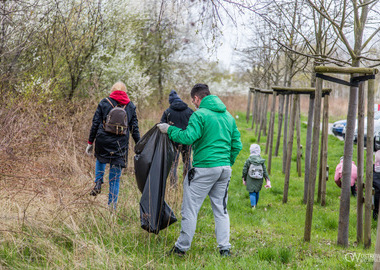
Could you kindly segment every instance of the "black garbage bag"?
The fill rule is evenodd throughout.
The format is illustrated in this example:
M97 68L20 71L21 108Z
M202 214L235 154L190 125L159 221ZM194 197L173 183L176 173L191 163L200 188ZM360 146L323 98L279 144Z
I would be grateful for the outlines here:
M177 220L171 209L164 200L166 184L166 180L169 174L174 155L174 149L172 141L171 142L166 134L162 134L156 125L147 132L135 146L135 152L136 154L134 158L135 174L138 188L143 193L140 202L140 213L141 227L149 232L157 234L163 229L169 226Z

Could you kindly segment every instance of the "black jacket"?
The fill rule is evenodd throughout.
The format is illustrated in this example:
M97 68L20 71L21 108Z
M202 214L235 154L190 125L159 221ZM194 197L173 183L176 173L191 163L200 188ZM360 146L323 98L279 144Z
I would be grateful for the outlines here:
M181 100L177 99L172 102L170 106L163 114L161 119L161 123L167 123L171 125L173 125L182 129L185 130L188 124L189 119L193 112L193 110L188 107L188 105Z
M117 135L104 131L103 124L106 120L108 114L112 108L111 104L106 99L102 99L99 104L93 118L89 138L90 143L95 140L95 157L102 163L109 163L112 165L117 165L123 167L123 168L127 166L128 149L129 141L129 132L125 135ZM130 101L126 106L125 110L126 110L128 117L128 122L129 130L136 144L140 139L140 135L139 131L135 105ZM108 97L108 98L115 106L118 104L116 100Z
M373 165L373 187L376 189L374 190L380 192L380 173L375 172L374 167Z

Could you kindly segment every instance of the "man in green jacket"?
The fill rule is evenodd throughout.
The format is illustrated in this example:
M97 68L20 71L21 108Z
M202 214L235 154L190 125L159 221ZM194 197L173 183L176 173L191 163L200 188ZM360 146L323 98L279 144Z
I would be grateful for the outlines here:
M229 243L230 229L230 223L227 209L228 187L231 175L231 166L233 165L238 154L242 148L239 132L234 119L228 111L222 101L216 95L211 95L207 84L196 84L191 91L192 102L197 109L192 115L189 120L188 126L185 130L163 123L157 125L162 133L167 133L170 139L175 142L187 145L193 145L193 167L188 173L184 181L183 201L181 210L182 218L180 235L175 244L171 252L180 256L185 255L185 252L190 249L191 243L195 232L198 213L207 195L209 196L214 214L215 224L215 230L219 251L222 256L230 256L230 250L231 244Z

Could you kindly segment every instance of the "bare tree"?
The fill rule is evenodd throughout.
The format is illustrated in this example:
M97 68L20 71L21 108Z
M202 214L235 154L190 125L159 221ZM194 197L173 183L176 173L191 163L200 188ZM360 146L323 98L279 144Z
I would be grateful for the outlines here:
M44 26L42 22L51 11L49 1L26 1L18 0L12 1L2 0L0 3L0 91L5 91L14 90L14 85L20 78L22 73L32 66L21 61L23 59L28 58L29 64L33 62L27 54L30 49L36 41L36 35Z
M371 59L365 55L365 48L370 44L380 31L380 26L374 27L376 28L371 30L369 16L370 12L375 10L376 1L365 0L361 2L357 1L343 1L339 3L333 8L329 8L322 4L318 6L312 1L308 0L309 5L326 19L332 26L336 34L345 48L350 57L351 67L359 67L362 59ZM348 246L349 213L350 205L350 184L352 155L353 151L354 121L348 121L346 129L347 130L344 151L344 158L342 178L342 191L340 203L340 208L338 234L337 245ZM358 98L358 87L350 87L348 111L347 119L355 119L356 115ZM354 29L354 40L352 45L348 36L351 29ZM366 29L372 32L367 38L364 34ZM370 213L371 209L366 209L366 215ZM370 192L370 186L366 188L366 192ZM371 243L364 243L367 248ZM366 182L370 182L372 180L368 179Z

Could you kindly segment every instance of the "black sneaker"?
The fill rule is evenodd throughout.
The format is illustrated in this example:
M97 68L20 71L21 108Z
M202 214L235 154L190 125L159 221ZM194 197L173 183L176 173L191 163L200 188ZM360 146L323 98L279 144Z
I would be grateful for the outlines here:
M229 248L228 250L220 250L220 255L223 257L230 257L231 255Z
M101 193L101 187L102 183L101 182L97 182L95 185L95 186L91 192L90 193L91 196L96 196Z
M179 257L183 257L186 253L186 252L179 249L178 247L174 246L173 247L169 252L168 255L173 255L173 254L178 256Z

